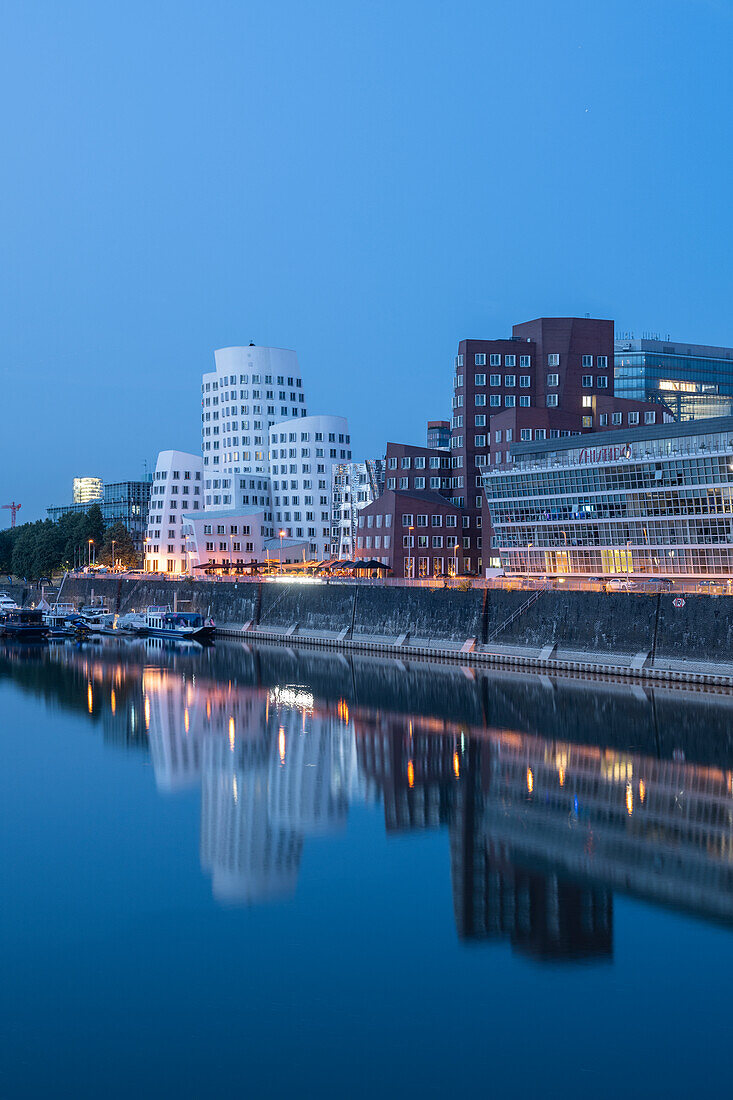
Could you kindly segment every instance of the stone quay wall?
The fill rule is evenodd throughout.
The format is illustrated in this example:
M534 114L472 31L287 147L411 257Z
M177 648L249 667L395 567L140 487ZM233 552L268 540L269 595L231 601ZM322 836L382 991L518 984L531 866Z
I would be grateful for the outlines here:
M528 593L489 589L461 590L332 583L316 585L263 582L170 581L161 577L121 579L98 577L67 577L60 599L80 604L101 596L110 610L138 610L153 604L174 606L213 617L220 628L247 624L262 632L339 636L345 632L352 639L408 639L410 643L458 648L470 638L479 647L520 647L535 651L548 647L597 655L646 653L655 658L733 663L733 597L685 596L683 606L671 594L649 595L543 590L528 607Z

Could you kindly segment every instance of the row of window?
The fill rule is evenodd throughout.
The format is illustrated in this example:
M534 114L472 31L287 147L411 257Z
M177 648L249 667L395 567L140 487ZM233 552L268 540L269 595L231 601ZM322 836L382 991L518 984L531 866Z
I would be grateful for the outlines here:
M488 353L488 366L502 366L502 355L499 353ZM474 353L474 366L487 366L487 353ZM596 366L600 369L608 369L608 355L596 355L595 360ZM548 353L547 358L547 366L560 366L560 353ZM590 367L594 366L594 356L590 354L582 354L582 367ZM517 356L513 354L504 354L504 366L516 366ZM531 367L531 355L519 355L519 367ZM456 357L455 364L456 368L464 368L464 355L460 354ZM463 384L462 379L456 382L459 386Z
M237 385L237 375L224 375L220 379L202 384L202 392L216 391L220 388ZM293 385L297 388L302 388L302 383L301 378L287 377L287 385L292 387ZM250 375L246 374L239 374L239 384L249 384ZM263 377L259 374L251 374L251 380L253 384L260 384ZM264 376L264 381L267 386L273 384L273 376L268 374ZM277 385L286 385L285 376L277 376Z
M401 456L399 459L399 467L404 470L408 470L413 467L416 469L426 469L426 456ZM442 469L449 468L449 459L446 457L434 456L430 456L428 465L430 469ZM393 470L398 468L398 456L390 456L388 460L388 469Z

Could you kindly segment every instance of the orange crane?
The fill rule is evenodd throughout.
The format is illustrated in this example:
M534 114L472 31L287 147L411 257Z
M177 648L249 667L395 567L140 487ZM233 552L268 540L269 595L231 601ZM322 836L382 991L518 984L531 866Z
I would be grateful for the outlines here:
M11 504L7 504L2 506L3 509L11 509L11 527L15 528L16 524L16 516L22 505L17 503L13 502Z

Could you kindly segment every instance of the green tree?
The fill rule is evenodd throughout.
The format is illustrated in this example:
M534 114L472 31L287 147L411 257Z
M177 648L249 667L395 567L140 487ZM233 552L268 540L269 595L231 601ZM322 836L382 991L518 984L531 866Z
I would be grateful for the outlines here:
M104 542L105 528L105 523L102 514L101 509L98 504L94 504L86 514L86 541L88 546L90 538L94 543L93 559L95 555L98 562L99 560L99 555Z
M121 521L117 521L106 530L102 549L98 556L98 561L106 565L113 566L116 562L120 562L124 569L137 568L139 564L139 557L130 534L126 527ZM112 545L114 541L114 559L113 561Z
M12 572L30 580L34 579L35 560L37 539L36 524L23 524L16 532L12 554Z

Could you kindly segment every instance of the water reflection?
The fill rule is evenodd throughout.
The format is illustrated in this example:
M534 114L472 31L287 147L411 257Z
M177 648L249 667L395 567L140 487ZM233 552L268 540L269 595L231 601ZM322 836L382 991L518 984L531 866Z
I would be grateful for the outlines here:
M216 899L227 904L253 904L285 899L296 892L305 843L344 831L351 805L381 800L388 834L444 828L450 836L450 869L457 934L466 942L504 939L516 950L541 960L611 959L613 950L613 893L624 893L728 923L733 922L733 755L729 731L733 701L727 695L669 689L651 691L611 684L473 672L278 649L252 651L237 645L196 654L137 642L121 646L4 647L0 652L0 675L56 704L86 715L112 744L150 751L157 788L166 795L201 786L200 860Z

